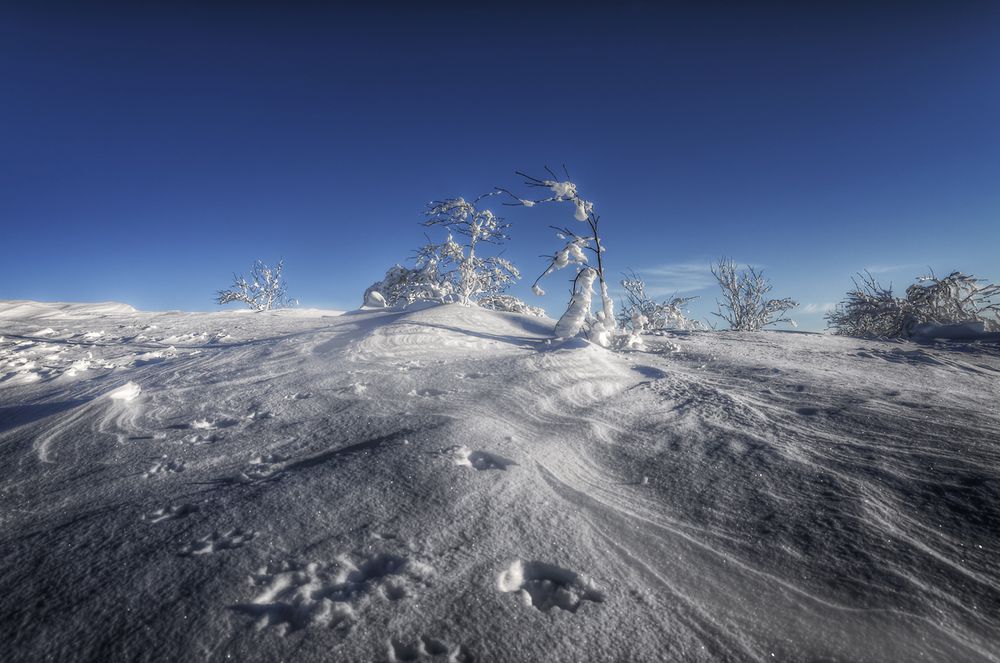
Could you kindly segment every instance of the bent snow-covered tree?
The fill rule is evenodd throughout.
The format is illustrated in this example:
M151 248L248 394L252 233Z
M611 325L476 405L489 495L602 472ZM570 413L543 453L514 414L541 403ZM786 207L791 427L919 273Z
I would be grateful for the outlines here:
M717 301L717 311L713 313L727 322L732 331L758 331L768 326L784 322L794 325L794 321L785 314L799 304L790 298L776 299L765 298L773 286L761 271L749 266L744 270L738 271L734 262L724 258L716 264L711 266L711 270L718 282L722 292L722 299Z
M442 264L452 269L444 274L453 283L458 302L464 305L470 305L482 296L499 294L520 277L519 270L508 260L500 256L484 256L477 252L481 244L499 245L509 238L506 231L511 225L488 209L477 209L476 204L482 199L496 194L492 192L469 202L460 197L433 202L428 205L424 225L430 227L445 227L449 233L444 243L437 245ZM455 235L465 238L463 242L456 241Z
M297 303L287 296L286 285L282 278L283 260L280 260L274 268L257 259L248 277L234 274L233 284L229 289L218 291L216 301L220 305L236 302L244 303L249 308L256 311L263 311L293 306Z
M532 207L541 203L569 203L574 207L574 219L587 224L589 232L577 233L567 227L554 227L558 237L566 242L562 249L553 254L546 269L533 283L532 288L536 295L545 295L538 283L546 276L571 264L576 265L578 270L573 283L569 305L557 323L554 334L558 338L573 337L585 330L600 345L608 346L617 328L613 301L608 291L603 261L604 249L599 232L600 217L595 213L593 204L583 198L565 170L566 180L561 180L551 169L545 167L552 179L537 178L519 171L515 173L523 178L528 187L547 190L552 194L541 199L523 198L503 188L497 188L515 201L511 204ZM599 283L602 307L595 315L591 310L592 288L595 281ZM594 255L596 264L588 263L587 250Z

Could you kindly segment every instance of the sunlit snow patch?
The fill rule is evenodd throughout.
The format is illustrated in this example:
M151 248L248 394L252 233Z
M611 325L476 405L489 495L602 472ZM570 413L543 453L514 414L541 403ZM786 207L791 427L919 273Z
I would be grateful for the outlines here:
M132 382L129 382L106 395L113 400L128 401L132 401L140 394L141 390L140 386Z

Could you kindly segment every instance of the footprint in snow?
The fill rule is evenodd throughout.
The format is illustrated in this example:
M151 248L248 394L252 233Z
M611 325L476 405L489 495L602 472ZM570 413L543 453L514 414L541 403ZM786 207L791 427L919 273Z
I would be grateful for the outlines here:
M423 397L436 397L446 395L448 391L437 389L429 388L419 390L415 389L411 390L407 395L412 397L416 396Z
M173 520L182 518L192 513L199 511L199 507L195 504L187 503L177 505L172 505L165 508L155 510L147 514L143 515L143 519L151 523L155 523L167 520Z
M223 550L239 548L254 538L256 533L252 530L243 530L238 527L223 533L215 532L198 539L178 551L178 556L190 556L214 553Z
M489 377L488 374L479 372L474 372L470 373L459 373L455 375L459 379L483 379Z
M388 659L390 663L413 661L442 660L451 663L471 663L475 662L475 658L463 645L453 646L439 639L424 635L414 641L405 641L395 638L390 639L388 643Z
M186 465L185 461L177 459L171 460L164 459L155 463L148 471L143 474L143 478L149 478L160 475L165 474L179 473L184 471Z
M455 462L457 465L470 467L478 471L493 470L505 471L510 466L517 466L516 462L498 455L483 451L476 450L472 450L465 446L461 446L454 450L455 456Z
M219 418L211 418L197 419L190 424L189 428L196 430L215 430L221 428L226 428L234 426L240 422L237 418L221 417Z
M584 601L599 603L604 601L604 595L589 578L572 571L546 562L516 560L497 578L497 586L500 591L506 593L517 592L524 604L545 612L555 607L575 614Z
M350 629L365 604L373 600L387 600L393 603L416 596L416 588L425 583L434 571L428 565L389 553L376 553L364 556L356 562L347 556L341 556L332 564L291 562L273 563L259 570L250 580L253 585L265 588L251 602L232 606L235 611L254 617L257 630L273 626L280 635L306 627L319 626Z
M260 481L275 477L281 474L284 469L284 463L289 460L289 456L278 454L263 454L250 460L250 467L239 474L238 480L245 482L249 482Z
M189 434L183 438L183 442L190 444L201 445L210 444L224 439L222 435L212 432L207 433Z

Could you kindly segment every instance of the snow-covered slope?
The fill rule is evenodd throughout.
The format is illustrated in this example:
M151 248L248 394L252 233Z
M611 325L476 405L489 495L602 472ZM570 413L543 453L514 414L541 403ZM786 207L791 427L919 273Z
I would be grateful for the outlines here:
M996 562L1000 517L1000 356L995 345L915 345L785 333L693 333L649 341L645 352L615 354L587 344L549 345L550 320L451 306L344 314L142 313L117 305L63 307L16 302L0 305L0 654L3 660L373 660L532 661L791 660L916 661L1000 660L1000 571Z

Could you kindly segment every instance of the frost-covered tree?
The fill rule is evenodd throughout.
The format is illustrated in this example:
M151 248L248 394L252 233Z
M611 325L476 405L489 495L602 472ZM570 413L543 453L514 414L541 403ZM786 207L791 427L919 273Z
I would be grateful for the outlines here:
M1000 296L1000 286L957 271L939 279L933 274L917 277L917 282L907 288L905 298L894 296L891 285L884 287L867 271L853 279L855 287L835 309L826 315L826 320L836 335L884 338L907 338L913 334L918 325L979 324L985 331L1000 332L1000 305L996 301Z
M252 310L263 311L294 306L297 302L287 296L286 285L282 278L283 260L279 260L276 266L272 268L260 260L256 260L248 277L234 274L233 284L229 289L218 291L216 300L219 305L235 302L245 303Z
M451 301L454 296L454 285L447 272L442 273L442 267L447 261L444 248L439 244L428 243L416 251L414 268L408 268L397 264L390 268L382 280L371 285L364 293L364 305L369 306L404 306L419 301L433 301L444 302Z
M491 310L516 313L542 317L545 315L544 310L538 307L532 306L513 296L505 294L495 294L482 297L477 302L480 307Z
M500 245L509 238L506 232L511 225L488 209L477 209L476 204L485 197L496 194L490 193L469 202L460 197L430 203L425 213L424 225L430 227L445 227L450 233L443 244L438 245L443 264L451 268L447 275L454 284L458 302L468 306L481 296L497 294L504 291L511 283L520 278L519 270L508 260L500 256L484 256L477 252L482 244ZM456 241L455 235L460 236L464 241Z
M539 297L545 293L538 283L546 276L571 264L577 266L577 273L573 283L569 305L557 323L554 334L558 338L573 337L585 330L600 344L607 346L617 329L613 301L608 291L603 259L604 248L599 232L600 218L591 202L583 198L564 167L565 180L561 180L552 170L546 167L551 179L534 177L517 171L528 187L547 190L551 195L538 199L520 197L503 188L497 188L515 201L511 204L531 207L543 203L569 203L573 207L575 220L587 224L588 231L577 233L566 227L554 227L559 238L566 242L563 248L553 254L546 269L533 283L532 289ZM591 311L592 290L595 281L599 284L602 308L595 314ZM592 253L596 264L590 265L586 252Z
M785 314L799 304L790 298L776 299L765 298L773 286L761 271L749 266L744 270L738 270L734 262L725 258L711 266L711 270L718 282L722 292L722 299L717 301L717 311L713 313L727 322L732 331L758 331L768 326L784 322L794 325L794 321Z
M482 253L482 244L498 245L508 238L506 231L510 225L487 209L477 209L476 205L485 195L471 202L458 198L432 202L428 205L424 225L430 227L439 226L449 231L444 241L437 243L428 238L427 243L416 251L414 256L415 266L411 269L397 264L388 270L383 280L375 283L366 290L364 297L365 305L405 305L418 301L458 302L469 306L484 298L500 294L520 276L519 270L507 259L498 255L489 256ZM456 240L456 235L464 240Z
M698 297L680 297L674 296L659 303L647 296L645 282L633 272L628 272L620 283L624 290L625 300L618 316L619 323L622 328L630 328L634 333L653 332L671 329L686 330L701 328L700 322L686 317L684 307Z

